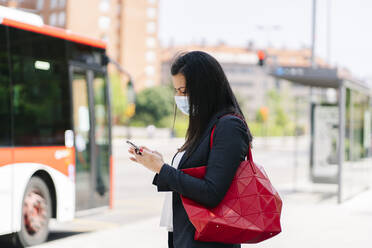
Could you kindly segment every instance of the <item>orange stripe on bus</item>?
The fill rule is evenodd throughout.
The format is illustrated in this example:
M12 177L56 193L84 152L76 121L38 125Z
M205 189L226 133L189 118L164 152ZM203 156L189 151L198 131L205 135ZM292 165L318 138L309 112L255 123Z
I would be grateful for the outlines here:
M100 48L105 49L106 49L106 43L100 40L96 39L89 38L81 35L76 34L64 29L59 28L46 25L41 26L41 27L29 24L24 23L17 21L5 18L4 18L2 22L2 24L13 27L42 34L71 41Z
M46 165L58 171L67 176L69 175L68 168L69 164L75 165L75 152L74 148L67 148L63 146L51 146L47 147L17 147L13 149L14 154L14 158L12 163L38 163Z
M8 164L12 163L13 159L12 154L13 156L12 152L13 152L11 148L0 148L0 167Z

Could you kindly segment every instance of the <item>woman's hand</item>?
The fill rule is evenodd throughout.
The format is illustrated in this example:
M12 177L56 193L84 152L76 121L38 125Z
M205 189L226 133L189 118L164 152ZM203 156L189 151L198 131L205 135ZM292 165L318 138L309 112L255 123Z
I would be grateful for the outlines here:
M143 155L137 154L136 155L134 148L130 147L128 150L128 152L135 156L134 157L130 157L130 160L139 163L143 165L147 168L156 173L159 173L164 163L162 155L159 152L151 150L144 146L140 146L140 150L142 154Z

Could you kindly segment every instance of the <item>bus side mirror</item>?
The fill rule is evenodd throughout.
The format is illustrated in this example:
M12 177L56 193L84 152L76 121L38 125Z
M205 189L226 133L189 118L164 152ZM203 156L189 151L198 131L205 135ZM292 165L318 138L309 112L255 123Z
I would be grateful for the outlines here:
M110 59L106 54L102 54L102 64L103 66L107 66L109 64L110 60Z

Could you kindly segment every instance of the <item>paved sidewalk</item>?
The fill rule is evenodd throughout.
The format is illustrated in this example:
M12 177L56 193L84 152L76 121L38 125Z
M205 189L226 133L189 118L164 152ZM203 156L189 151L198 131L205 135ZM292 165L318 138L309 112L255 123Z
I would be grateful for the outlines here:
M294 196L292 202L284 203L282 219L282 224L283 232L271 240L268 240L259 245L245 247L257 247L293 248L297 247L306 248L334 248L367 248L371 247L372 221L372 189L341 205L335 204L335 196L325 203L306 203L305 197Z
M372 222L372 190L362 193L356 197L341 205L336 205L335 196L319 203L314 201L314 192L308 192L305 186L301 191L283 194L284 203L282 219L283 232L276 237L256 245L243 245L243 247L262 248L268 247L283 248L315 248L328 248L332 247L343 248L367 248L371 247ZM82 248L83 246L91 248L100 247L110 248L121 247L140 247L163 248L167 248L167 235L165 230L159 227L159 217L157 217L130 224L95 232L77 235L57 241L53 241L36 247L41 248L55 248L59 247Z
M158 228L159 218L151 218L147 220L114 228L110 228L103 231L99 231L95 232L76 235L71 237L55 241L53 241L37 246L33 246L36 248L59 248L63 247L74 248L112 248L121 247L125 248L132 247L167 248L167 233L162 228Z
M254 145L254 156L257 163L264 165L272 182L281 194L284 203L283 207L282 222L283 232L273 239L265 241L257 245L243 245L244 248L333 248L370 248L372 237L372 190L360 194L354 198L341 205L336 205L336 185L329 185L313 184L308 182L308 167L304 166L308 162L307 137L302 137L299 141L298 162L298 168L294 167L293 149L296 143L290 138L256 139ZM159 220L163 199L151 184L153 174L144 169L129 162L128 155L124 152L127 148L122 139L115 139L114 143L115 173L115 209L98 215L79 218L69 223L60 223L55 226L55 235L49 240L58 239L35 247L42 248L89 248L102 247L106 248L135 247L167 248L167 234L165 230L159 227ZM147 145L162 152L167 161L171 160L175 148L181 144L182 139L135 139L135 143Z

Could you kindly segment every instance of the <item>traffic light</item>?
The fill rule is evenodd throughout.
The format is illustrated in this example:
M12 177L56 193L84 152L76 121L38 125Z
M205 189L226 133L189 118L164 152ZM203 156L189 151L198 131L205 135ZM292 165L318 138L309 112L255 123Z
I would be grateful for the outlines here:
M260 107L259 111L263 122L266 122L268 119L269 114L269 110L268 108L264 106L265 107Z
M131 80L130 79L127 85L127 98L128 104L126 109L125 112L126 117L131 118L135 113L135 109L136 107L135 102L136 96L133 84Z
M128 106L125 111L125 115L129 118L131 118L135 113L135 104L133 103L129 103Z
M258 50L257 54L258 60L258 65L260 66L264 66L266 55L264 51L262 50Z

